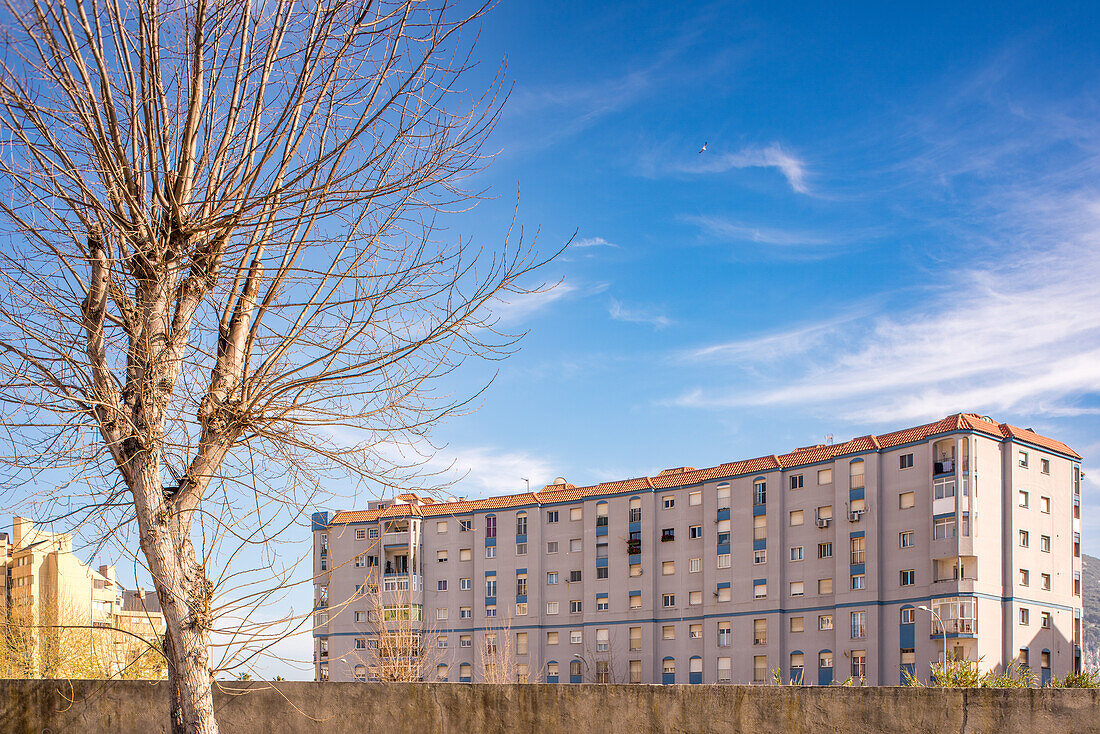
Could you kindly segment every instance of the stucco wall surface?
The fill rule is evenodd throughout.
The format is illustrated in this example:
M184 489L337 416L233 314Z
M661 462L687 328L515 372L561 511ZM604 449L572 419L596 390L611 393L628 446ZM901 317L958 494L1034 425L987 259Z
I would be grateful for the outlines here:
M1100 690L942 690L938 689L751 686L540 685L303 683L223 683L215 701L222 732L361 734L424 734L594 732L602 734L682 733L906 732L992 734L1064 734L1100 731ZM64 732L110 732L114 734L153 734L166 731L167 689L163 682L43 681L0 681L0 731L21 734L60 734Z

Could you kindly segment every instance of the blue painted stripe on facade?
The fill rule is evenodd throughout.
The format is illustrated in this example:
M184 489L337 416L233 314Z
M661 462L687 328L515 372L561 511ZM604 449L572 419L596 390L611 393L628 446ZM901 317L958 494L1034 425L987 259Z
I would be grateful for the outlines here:
M609 559L605 557L603 558L596 558L596 567L599 568L604 567L608 567Z
M722 508L717 511L717 520L729 520L731 511L730 508Z
M717 588L721 589L722 588L730 588L732 583L728 582L721 582L717 584Z
M488 547L492 546L494 547L497 545L495 537L491 538L485 538L485 546Z
M956 514L953 512L949 512L947 513L933 514L933 520L938 519L953 518Z
M766 549L766 539L762 539L758 540L753 540L753 549L754 551L758 550L762 550Z
M730 554L730 545L717 545L717 554L720 555L726 554Z
M641 531L641 522L630 522L628 525L628 531L632 533Z
M608 526L597 526L596 531L596 536L599 537L608 535Z
M762 516L766 515L766 505L754 505L752 513L754 517L757 516Z
M865 574L865 564L850 564L850 573L854 575L857 574Z
M849 490L849 500L860 500L865 498L865 492L864 488L858 488Z
M850 533L850 538L863 537L865 537L865 531L854 531Z

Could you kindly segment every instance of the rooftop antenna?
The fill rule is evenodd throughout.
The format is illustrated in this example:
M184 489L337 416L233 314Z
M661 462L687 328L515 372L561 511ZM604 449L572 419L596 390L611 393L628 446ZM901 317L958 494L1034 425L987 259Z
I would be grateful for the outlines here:
M831 433L825 435L825 438L827 445L833 445L834 441L834 437Z

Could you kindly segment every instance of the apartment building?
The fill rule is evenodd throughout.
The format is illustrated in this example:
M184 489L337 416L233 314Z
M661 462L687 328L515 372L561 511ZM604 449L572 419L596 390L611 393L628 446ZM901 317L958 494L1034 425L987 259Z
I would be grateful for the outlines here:
M102 628L106 637L114 630L125 630L123 634L93 645L88 635L81 636L96 652L107 650L108 664L122 670L131 661L128 657L143 650L141 643L135 644L135 636L155 645L164 631L165 625L156 594L124 589L117 580L114 566L105 564L93 569L78 559L73 551L71 534L43 531L29 519L17 517L13 521L12 534L0 533L0 576L2 580L0 618L9 637L16 631L23 640L37 640L28 644L42 649L25 651L21 662L27 675L40 675L50 653L44 650L47 636L63 642L56 631L57 626L77 629Z
M395 621L412 622L433 665L422 677L450 681L477 681L486 679L485 654L508 641L516 678L546 682L761 683L775 678L827 686L852 678L868 684L897 685L909 674L927 682L930 663L945 656L980 660L983 668L1027 665L1042 683L1081 667L1080 457L1064 443L975 414L959 414L918 427L701 469L674 467L656 475L578 488L560 479L538 491L471 501L436 502L410 493L357 510L313 514L316 680L366 680L372 676L371 652Z

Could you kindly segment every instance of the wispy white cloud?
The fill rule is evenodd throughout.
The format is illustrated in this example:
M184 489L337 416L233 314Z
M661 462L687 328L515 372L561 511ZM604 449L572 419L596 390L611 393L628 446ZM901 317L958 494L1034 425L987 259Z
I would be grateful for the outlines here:
M695 216L687 215L680 218L684 221L695 225L710 235L728 240L749 242L787 248L802 247L813 247L834 244L836 239L818 234L790 229L748 225L721 217L708 215Z
M510 325L522 322L562 300L578 292L578 287L570 282L563 280L556 284L535 292L509 295L506 300L499 300L493 307L494 312L502 325Z
M638 308L628 308L616 299L612 298L609 307L609 314L612 319L623 322L647 324L657 329L663 329L672 325L673 321L665 315L654 312L648 309Z
M776 142L765 148L748 147L736 152L722 154L711 150L699 155L697 160L680 166L679 170L685 173L720 173L735 169L754 168L775 168L785 177L792 190L798 193L809 194L810 190L807 182L808 174L806 163L800 158L784 149Z
M716 363L749 366L771 363L818 349L824 344L837 340L844 327L866 314L859 313L777 331L749 338L726 341L689 350L683 353L682 359L694 362Z
M441 478L453 482L451 492L463 496L479 496L521 492L528 487L524 479L530 480L531 489L537 489L549 483L555 477L553 466L546 458L535 456L525 451L507 450L484 446L450 446L433 457L429 463L431 467L442 473Z
M577 248L600 247L617 248L621 247L618 244L610 242L601 237L593 237L591 238L582 238L574 241L570 246Z

